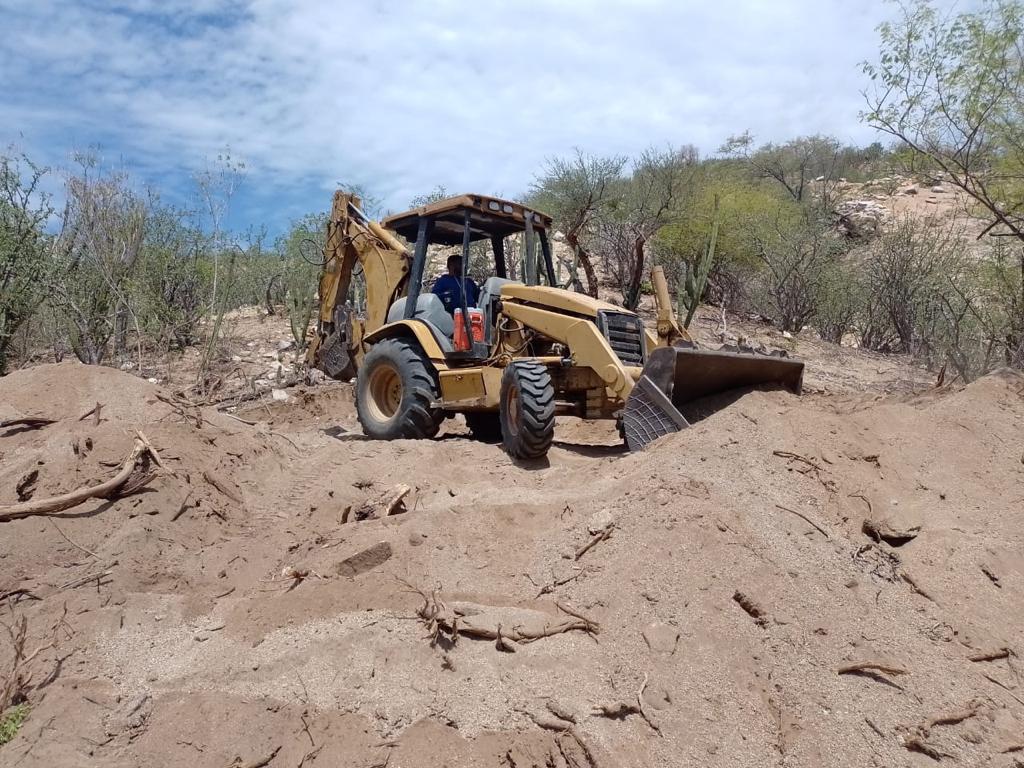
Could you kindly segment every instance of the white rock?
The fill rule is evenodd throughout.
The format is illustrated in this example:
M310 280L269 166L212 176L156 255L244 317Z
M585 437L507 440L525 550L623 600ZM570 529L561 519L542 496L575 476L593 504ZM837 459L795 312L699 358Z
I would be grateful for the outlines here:
M237 363L242 362L242 358L238 355L234 355L231 357L231 361Z
M277 343L277 350L280 352L291 349L294 345L294 341L290 340L282 340Z
M309 385L314 386L324 382L326 379L326 375L322 370L315 368L310 368L306 374L306 383Z
M160 382L159 381L156 377L151 377L147 379L148 382L152 384L156 384Z
M263 378L259 378L253 382L253 386L258 390L264 390L270 388L271 384L267 379Z
M784 338L791 339L793 338L793 334L791 332L783 330L782 335Z
M289 400L290 396L286 390L280 389L271 389L271 396L274 401L284 402Z
M268 359L273 359L277 357L277 353L272 351L270 352L264 352L261 356Z
M931 192L936 193L942 193L946 190L940 185L936 185L932 187L931 188Z

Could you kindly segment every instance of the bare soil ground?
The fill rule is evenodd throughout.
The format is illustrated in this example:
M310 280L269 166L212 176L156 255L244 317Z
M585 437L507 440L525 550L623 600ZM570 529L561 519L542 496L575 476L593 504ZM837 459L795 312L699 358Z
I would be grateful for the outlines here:
M781 337L751 325L739 332L808 357L808 395L753 391L704 405L706 419L637 455L621 451L612 425L564 420L547 462L516 465L496 446L471 441L457 418L433 441L371 442L360 435L349 385L295 386L283 402L265 393L226 413L171 405L164 400L189 379L187 365L170 365L159 385L117 370L66 363L28 368L0 379L0 419L30 415L58 420L39 429L0 429L0 505L15 503L22 479L39 474L22 492L38 500L111 476L141 428L171 469L129 498L90 501L58 515L0 523L0 621L28 620L28 650L44 649L21 669L33 710L15 739L0 749L0 766L364 766L930 766L1014 766L1024 758L1024 696L1019 655L1024 642L1024 376L998 372L966 387L934 387L934 377L901 359ZM280 325L250 317L254 330L233 362L251 382L284 336ZM401 484L409 487L401 514L356 520ZM0 627L0 684L14 651ZM701 338L714 339L717 319L709 313L696 324ZM78 417L102 402L101 421Z

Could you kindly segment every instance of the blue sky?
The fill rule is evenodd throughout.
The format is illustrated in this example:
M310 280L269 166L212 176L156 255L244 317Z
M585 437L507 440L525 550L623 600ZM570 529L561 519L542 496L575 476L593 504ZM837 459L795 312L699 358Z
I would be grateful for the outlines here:
M580 149L597 154L635 154L648 145L693 143L709 155L731 134L750 129L759 142L821 132L863 145L877 138L857 120L864 79L857 64L877 51L876 25L898 9L880 0L796 0L713 2L702 0L522 0L518 2L245 0L0 0L5 33L0 39L0 145L14 144L42 163L66 166L70 150L99 145L107 165L125 165L140 184L152 183L173 199L186 199L194 172L208 166L225 146L247 165L245 178L231 210L234 227L265 221L273 232L303 212L326 208L337 184L360 184L396 211L440 183L451 192L475 191L515 196L526 189L546 158Z

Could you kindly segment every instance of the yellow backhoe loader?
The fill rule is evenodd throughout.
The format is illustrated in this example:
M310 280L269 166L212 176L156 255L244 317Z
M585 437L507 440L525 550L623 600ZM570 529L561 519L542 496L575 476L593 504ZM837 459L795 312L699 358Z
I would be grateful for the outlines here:
M556 286L549 235L551 217L514 202L471 193L446 199L375 222L362 213L358 197L338 191L334 196L319 287L320 311L307 359L334 379L355 379L357 414L366 435L379 439L434 437L446 417L462 412L475 438L503 443L508 453L519 460L544 457L553 440L556 415L573 415L586 419L615 419L630 450L638 450L659 437L689 426L680 409L699 398L738 388L769 385L800 392L804 363L784 357L743 351L701 350L675 321L663 272L655 267L652 275L658 306L656 330L647 330L637 313ZM465 287L472 253L490 277L482 283L475 306L466 301L470 290L463 287L451 308L422 284L431 246L461 246L461 283ZM509 278L504 247L509 235L521 235L520 281ZM360 313L349 298L354 279L360 272L366 304Z

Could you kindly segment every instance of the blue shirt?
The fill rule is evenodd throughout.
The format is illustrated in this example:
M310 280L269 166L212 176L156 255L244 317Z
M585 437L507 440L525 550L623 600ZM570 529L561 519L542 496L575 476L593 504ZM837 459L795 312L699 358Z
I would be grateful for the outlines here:
M437 279L431 291L440 298L445 308L450 314L454 314L454 310L461 307L462 294L460 278L446 274ZM465 281L466 291L466 307L476 307L479 297L479 289L473 280L467 277Z

